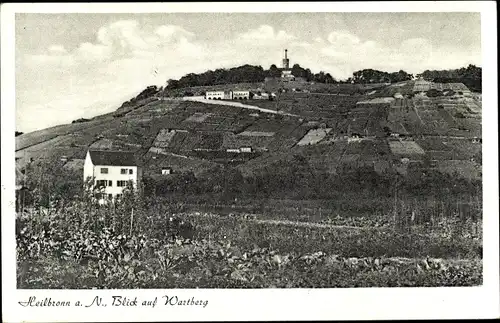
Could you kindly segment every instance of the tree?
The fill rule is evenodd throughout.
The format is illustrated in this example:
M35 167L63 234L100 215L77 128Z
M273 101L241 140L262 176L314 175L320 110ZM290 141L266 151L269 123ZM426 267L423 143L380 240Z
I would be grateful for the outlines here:
M272 64L269 69L268 74L269 77L279 77L281 76L281 72L277 67L275 64Z
M325 83L336 83L336 81L328 72L325 76Z
M308 82L313 80L313 74L310 69L307 68L305 71L305 77Z
M426 70L422 73L418 75L427 80L439 83L462 83L466 85L470 90L481 92L482 88L482 69L474 65L470 64L465 68L463 67L459 69L449 70Z
M298 64L294 64L292 68L291 73L296 77L302 77L306 78L307 76L306 70L299 66L301 65Z
M176 89L180 87L180 84L178 80L173 79L169 79L167 82L166 90L167 89Z

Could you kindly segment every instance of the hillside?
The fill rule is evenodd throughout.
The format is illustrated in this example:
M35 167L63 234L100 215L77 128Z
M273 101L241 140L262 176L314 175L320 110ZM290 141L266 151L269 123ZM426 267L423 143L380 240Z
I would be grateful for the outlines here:
M16 136L16 161L22 168L30 158L48 161L65 157L70 161L77 159L71 165L80 165L87 149L92 148L135 151L144 164L146 176L158 177L160 167L170 167L178 174L192 173L201 176L221 167L229 167L251 177L277 166L277 162L301 156L307 172L314 174L337 174L358 169L370 170L382 178L393 178L395 173L408 179L426 172L435 176L451 176L456 179L481 181L481 101L462 84L447 83L441 84L418 81L408 81L390 85L334 84L314 84L304 83L300 91L285 90L276 101L250 100L247 104L270 110L279 110L274 114L221 104L207 104L174 98L155 97L158 89L153 89L149 94L129 101L114 112L85 121ZM441 95L429 98L425 92L439 87ZM279 167L290 177L292 169L288 166ZM206 89L198 87L183 90L197 93ZM229 88L245 87L249 84L238 84ZM457 91L450 95L453 87Z

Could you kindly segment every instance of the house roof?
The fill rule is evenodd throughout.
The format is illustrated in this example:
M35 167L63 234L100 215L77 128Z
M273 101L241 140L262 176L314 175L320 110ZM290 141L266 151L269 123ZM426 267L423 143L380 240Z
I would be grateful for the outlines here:
M138 166L138 164L133 152L117 151L107 151L89 150L90 157L94 165L107 166Z

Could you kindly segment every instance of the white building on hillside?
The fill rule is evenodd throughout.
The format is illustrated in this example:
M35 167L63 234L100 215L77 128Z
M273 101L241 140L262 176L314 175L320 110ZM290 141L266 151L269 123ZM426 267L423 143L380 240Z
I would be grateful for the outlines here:
M233 99L237 100L250 99L250 91L234 91L232 92L233 96Z
M206 99L215 100L231 100L233 97L233 92L231 91L207 91L205 97Z
M93 188L99 188L100 192L96 197L100 203L104 203L104 201L119 198L123 194L123 190L127 185L131 181L135 189L141 176L141 171L132 152L114 151L108 151L88 150L84 165L84 184L89 178L93 180Z

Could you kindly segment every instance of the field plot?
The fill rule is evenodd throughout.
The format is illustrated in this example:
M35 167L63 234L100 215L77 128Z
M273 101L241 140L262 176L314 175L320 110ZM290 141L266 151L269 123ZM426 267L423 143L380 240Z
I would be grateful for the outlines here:
M150 104L148 108L148 112L155 116L161 116L167 114L172 111L179 109L184 102L183 101L175 100L159 100L155 102Z
M73 154L73 151L78 150L84 151L87 148L81 148L77 147L73 148L68 148L70 147L66 145L72 140L72 135L65 135L61 136L58 136L49 140L30 146L24 149L18 150L15 153L16 158L21 158L18 161L19 165L24 166L30 158L36 159L41 158L47 158L54 155L54 156L61 157L63 154L71 158ZM60 150L64 148L70 149L70 154L59 153L58 149Z
M408 112L409 110L414 108L414 104L412 99L404 98L402 99L395 99L391 104L391 109L394 109L402 111Z
M465 160L469 160L479 154L481 154L482 148L481 143L476 143L469 139L445 138L443 140L444 144L449 147L449 149L455 152L456 156L457 157L453 159Z
M273 118L260 118L252 123L249 127L245 128L243 132L239 133L242 135L249 136L269 136L278 135L289 136L301 123L297 119L287 120L280 118L275 117Z
M87 122L63 125L58 126L46 129L36 131L28 133L15 137L16 147L15 149L18 150L41 143L47 141L56 137L70 134L88 129L95 129L100 126L108 124L110 118L98 118L100 119L92 120Z
M241 152L221 151L223 150L215 151L206 151L198 150L190 153L190 155L199 159L206 160L215 163L220 164L224 164L232 166L236 166L245 163L261 154L261 152L247 152L243 153Z
M177 138L177 132L170 142L169 148L180 148L181 151L204 150L217 150L222 146L222 141L223 133L217 132L189 132L181 134L183 135L178 139ZM175 139L179 140L178 142L174 142Z
M275 135L275 132L271 132L255 131L248 131L248 130L240 133L237 135L244 136L262 137L270 137Z
M447 110L443 109L438 109L439 116L448 123L449 128L456 128L457 126L455 120L450 114Z
M79 171L83 171L85 160L86 159L73 159L64 164L63 168L71 170Z
M281 161L286 161L291 157L289 151L285 152L263 153L255 158L254 158L243 164L236 166L242 173L242 174L247 176L254 174L258 172L264 168L269 167L275 163Z
M206 119L213 114L209 113L196 112L196 113L187 118L185 121L193 122L197 122L200 123L206 120Z
M320 94L308 93L284 93L275 101L257 101L251 103L255 105L264 108L276 110L276 106L281 111L301 116L308 117L312 119L327 118L338 115L340 113L345 113L355 106L357 101L358 101L367 97L358 95L354 96L344 96Z
M276 140L280 140L272 136L254 136L240 135L236 135L232 133L223 133L223 140L221 144L221 149L231 149L250 148L253 150L262 151L269 150L272 144Z
M91 149L102 150L111 150L113 147L113 141L109 139L101 139L91 144L90 147Z
M420 135L429 132L429 126L424 118L422 117L421 112L417 116L416 109L412 109L407 112L393 109L391 109L388 117L389 125L392 132L408 135Z
M478 114L479 114L482 112L480 103L476 101L471 101L467 100L462 104L464 104L469 113Z
M450 130L448 124L441 116L437 110L428 110L424 111L419 111L419 115L424 124L419 134L426 135L444 135L448 134Z
M371 94L374 96L377 97L393 97L398 93L402 95L403 97L409 95L413 93L414 83L413 81L405 81L407 82L402 82L393 84L377 89L375 93Z
M482 124L481 119L475 118L455 118L458 129L468 132L465 136L470 137L482 137Z
M397 99L393 98L394 97L378 97L380 98L368 99L370 100L359 101L356 103L357 105L362 104L390 104Z
M362 160L371 161L379 160L383 156L389 156L391 151L389 150L389 146L385 140L364 140L357 142L350 142L346 147L343 153L342 162L348 161L348 156L360 156Z
M170 141L168 147L169 150L175 151L179 151L183 150L184 144L184 142L189 135L189 131L176 131L174 136L173 137Z
M382 83L364 84L335 84L319 83L307 82L309 83L291 81L283 83L281 82L269 81L271 82L266 82L265 88L267 90L276 92L278 89L283 88L290 90L296 88L313 93L335 95L350 95L363 93L375 89L381 88L386 85Z
M343 118L338 118L335 123L329 123L328 126L333 130L326 136L325 140L340 138L346 135L347 135L349 127L351 120L347 119L347 115L346 118L342 117Z
M161 169L167 167L171 168L174 174L177 173L183 173L191 171L196 175L206 172L216 166L217 164L206 160L166 153L160 154L149 152L144 156L145 163L144 165L146 174L157 175L161 175Z
M448 174L454 176L458 174L458 176L471 180L481 180L482 177L481 172L481 167L473 162L466 160L445 160L437 163L437 168L440 172Z
M320 173L329 173L336 174L338 168L343 162L343 158L348 144L346 140L342 141L336 141L335 143L328 145L302 146L297 148L294 152L303 156L307 158L307 161L311 168Z
M427 152L430 151L450 151L453 149L447 144L443 143L443 140L447 140L445 138L437 137L426 137L422 139L417 139L416 141L419 146Z
M159 114L154 112L155 110L160 109L166 105L164 103L162 106L162 101L155 99L153 100L148 100L143 102L145 103L140 103L134 106L130 106L129 108L124 109L124 111L129 110L129 112L125 114L128 117L132 117L140 115ZM117 109L117 113L118 112L123 110Z
M252 120L238 119L228 119L230 118L223 120L215 130L217 131L232 132L234 133L241 132L252 124Z
M424 92L428 91L431 87L431 82L430 82L423 80L418 80L414 82L413 92Z
M156 137L153 143L153 146L159 148L165 148L169 146L172 140L176 133L176 131L175 130L165 129L161 129L157 136Z
M445 160L453 160L459 158L453 150L444 150L440 151L434 150L428 150L430 151L426 151L426 153L427 157L431 160L438 160L436 161Z
M170 129L184 129L181 124L183 120L187 118L189 116L185 113L180 113L176 112L174 115L174 113L170 113L162 117L153 119L152 123L155 127L159 128Z
M387 123L387 127L390 129L391 133L395 134L397 136L399 135L408 136L409 134L408 130L404 126L404 125L397 121L390 121Z
M461 91L468 90L467 86L465 84L461 83L442 83L443 90L444 89L448 89L456 91Z
M442 83L437 83L431 82L430 85L430 89L434 89L439 91L443 91L444 88Z
M33 158L35 160L50 160L59 159L64 156L70 159L84 159L86 154L86 148L77 147L61 146L52 146L49 144L44 149L40 148L41 146L46 144L46 142L36 145L41 149L34 150L30 150L32 147L16 152L16 157L20 157L23 159L16 160L16 164L22 168L26 165L29 158Z
M423 155L426 153L425 152L416 142L407 140L405 141L398 141L392 140L390 141L389 142L389 146L392 153L397 156L414 156Z
M431 99L424 96L423 97L419 96L416 96L410 100L414 101L413 102L414 106L418 107L419 108L430 108L431 105L432 107L432 101Z
M296 144L299 146L309 145L313 145L317 143L323 139L332 129L330 128L326 128L322 129L312 129Z

